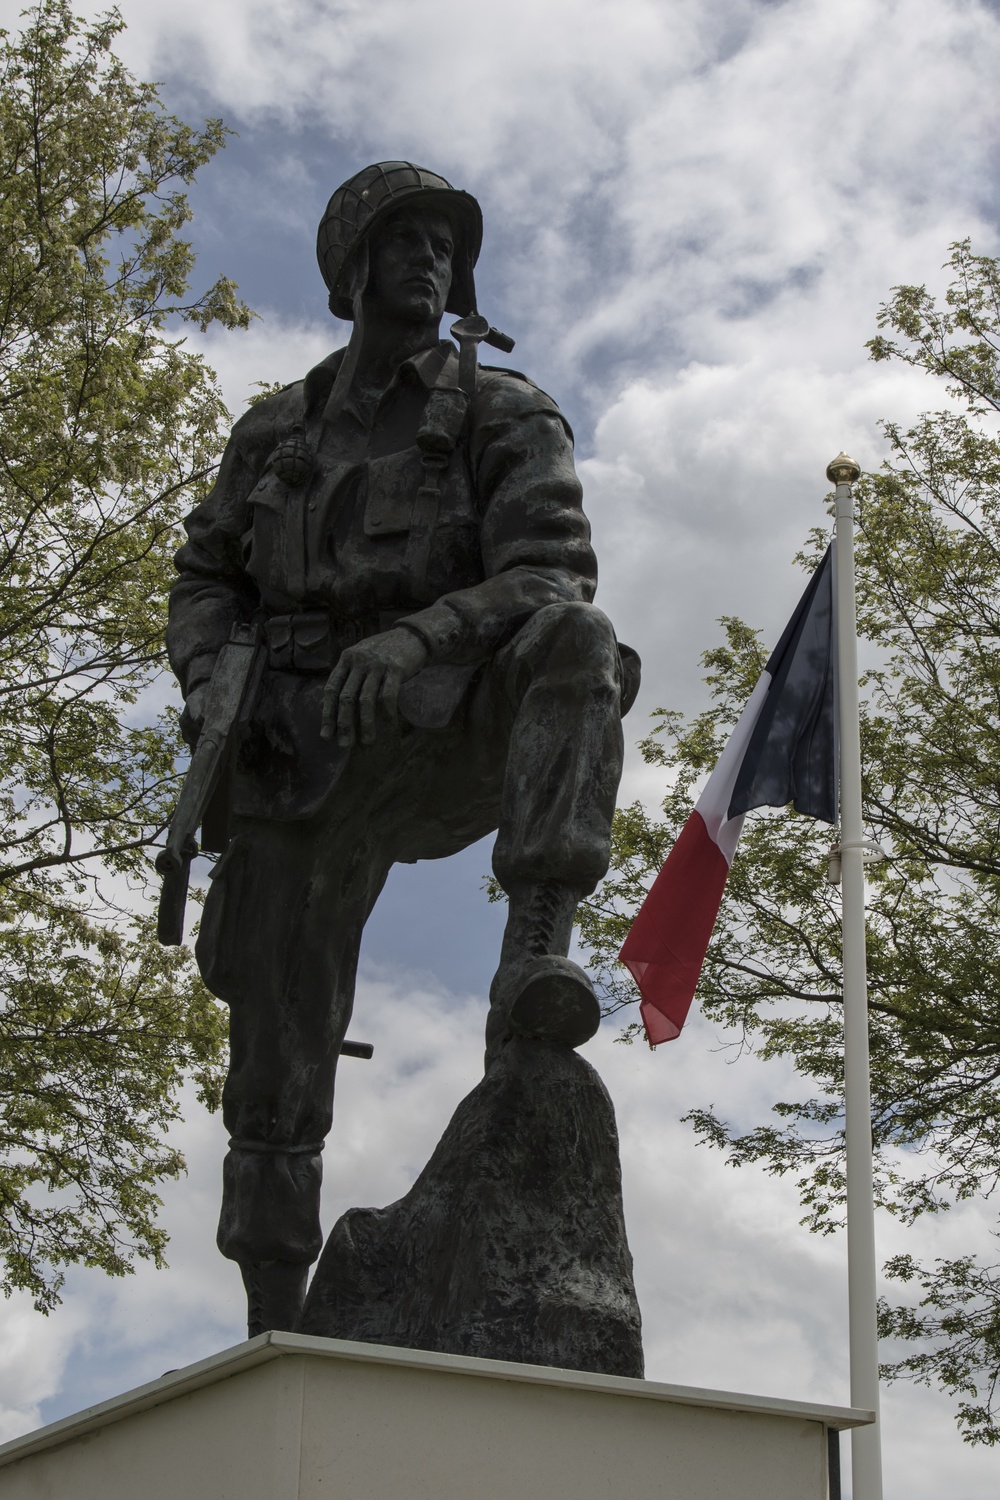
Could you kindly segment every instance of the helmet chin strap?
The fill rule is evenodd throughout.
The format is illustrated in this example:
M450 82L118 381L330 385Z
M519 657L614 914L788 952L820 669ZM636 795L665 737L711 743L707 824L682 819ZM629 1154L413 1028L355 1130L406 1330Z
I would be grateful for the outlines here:
M353 321L351 335L342 361L323 413L323 421L333 423L343 410L349 395L358 363L364 335L363 294L368 280L369 268L368 244L363 242L358 251L351 270L351 296L353 312Z

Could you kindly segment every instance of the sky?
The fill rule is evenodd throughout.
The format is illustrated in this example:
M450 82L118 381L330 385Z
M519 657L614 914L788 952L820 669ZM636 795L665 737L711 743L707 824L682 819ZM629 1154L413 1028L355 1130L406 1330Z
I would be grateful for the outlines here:
M333 188L367 162L403 158L431 167L481 199L487 234L477 277L480 310L518 341L508 361L550 391L570 419L602 573L598 602L644 659L644 688L625 728L630 751L620 798L655 805L664 788L634 749L654 707L704 707L698 657L719 638L718 616L739 614L775 641L803 586L792 559L812 526L825 523L826 465L841 448L872 468L886 455L879 419L905 422L943 397L921 374L866 359L880 304L898 282L943 287L948 245L969 235L979 252L998 253L996 77L1000 74L1000 14L984 0L479 0L171 0L122 0L127 29L116 48L136 75L159 81L167 107L190 121L219 114L236 133L191 192L200 285L229 274L259 315L249 332L192 338L216 370L235 414L260 380L293 381L347 335L329 315L313 251L316 223ZM621 1134L626 1214L643 1317L648 1376L672 1382L848 1404L845 1237L808 1235L792 1183L728 1167L679 1122L686 1109L713 1104L745 1126L765 1120L772 1100L802 1093L784 1065L735 1059L723 1036L696 1015L681 1040L656 1051L618 1045L614 1020L585 1051L612 1090ZM376 1044L372 1063L345 1061L326 1164L325 1222L354 1204L384 1204L406 1192L480 1068L485 1000L503 918L479 888L490 861L486 843L449 862L396 870L367 930L352 1036ZM6 1304L0 1362L0 1437L9 1437L240 1341L244 1314L238 1273L213 1247L224 1129L192 1099L176 1134L191 1171L163 1192L170 1267L111 1283L98 1272L71 1272L62 1307L46 1320L17 1298ZM998 1455L962 1444L944 1396L902 1384L884 1391L885 1500L984 1500L997 1492ZM991 1250L991 1215L974 1203L909 1232L879 1217L880 1258L911 1248L919 1257ZM1 0L0 19L15 27L18 5Z

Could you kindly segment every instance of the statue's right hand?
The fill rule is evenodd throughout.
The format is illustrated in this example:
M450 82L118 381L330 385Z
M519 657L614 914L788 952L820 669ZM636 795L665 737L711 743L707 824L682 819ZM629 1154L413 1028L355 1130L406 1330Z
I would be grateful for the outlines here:
M404 627L397 627L367 638L344 650L330 676L325 688L321 738L336 738L340 747L349 749L358 739L363 746L373 744L376 732L376 708L380 706L391 723L396 720L399 688L428 663L428 648L420 637Z
M188 693L180 718L181 732L187 744L193 749L199 738L207 710L209 685L207 681L197 685Z

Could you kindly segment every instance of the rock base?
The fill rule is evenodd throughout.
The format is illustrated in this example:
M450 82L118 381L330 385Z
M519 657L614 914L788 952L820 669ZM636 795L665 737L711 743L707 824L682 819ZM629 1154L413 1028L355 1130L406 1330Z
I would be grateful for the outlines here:
M610 1097L596 1071L571 1049L537 1041L516 1038L458 1108L428 1164L406 1197L384 1209L350 1209L333 1228L313 1277L300 1328L306 1334L640 1378L643 1373L640 1320L623 1217L617 1131Z

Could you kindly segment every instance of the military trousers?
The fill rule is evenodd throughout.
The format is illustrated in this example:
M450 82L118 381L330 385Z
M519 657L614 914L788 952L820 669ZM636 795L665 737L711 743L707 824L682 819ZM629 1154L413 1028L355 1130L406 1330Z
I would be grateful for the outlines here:
M209 988L231 1008L231 1056L222 1109L229 1136L218 1241L222 1254L239 1261L313 1262L322 1247L319 1212L323 1143L331 1125L337 1060L352 1012L359 950L365 922L394 863L446 856L497 830L492 866L502 887L534 882L560 882L582 896L592 891L609 866L611 822L622 763L622 665L613 628L595 607L570 602L542 608L475 678L451 724L432 730L382 723L374 745L355 747L321 811L302 821L234 818L231 842L213 872L197 946L198 965Z

